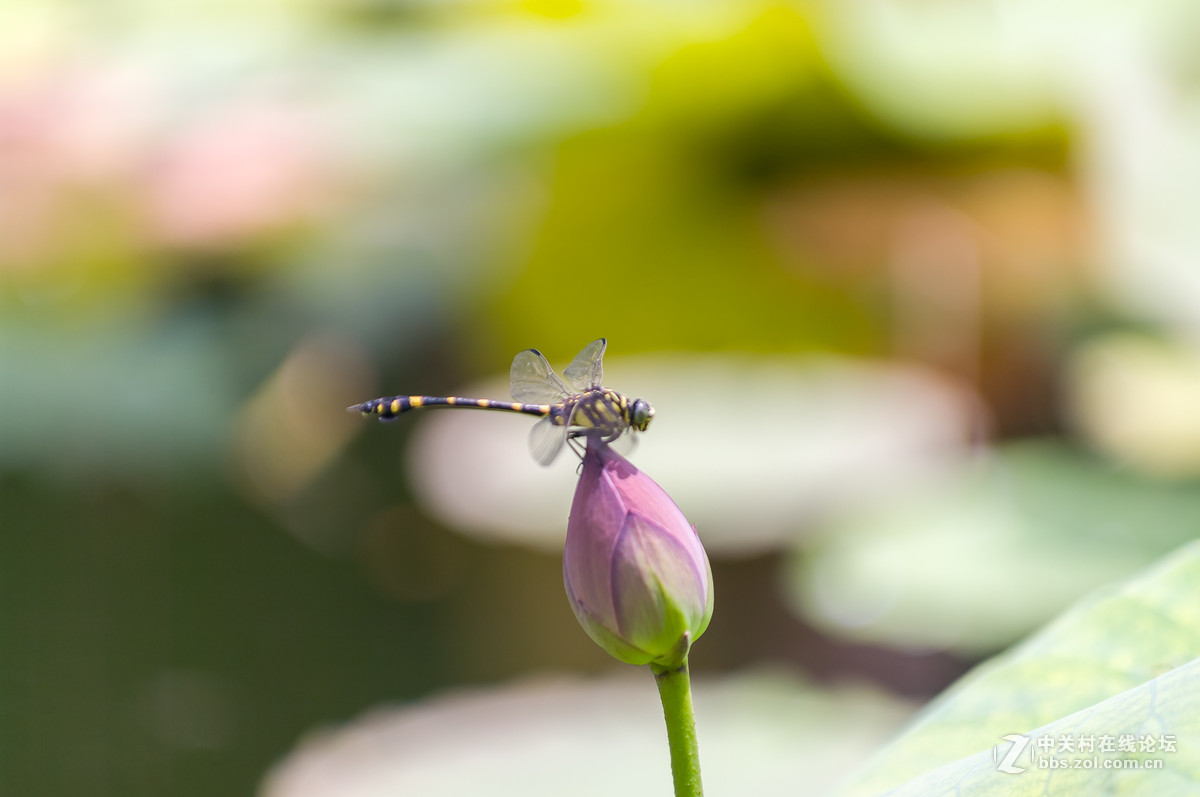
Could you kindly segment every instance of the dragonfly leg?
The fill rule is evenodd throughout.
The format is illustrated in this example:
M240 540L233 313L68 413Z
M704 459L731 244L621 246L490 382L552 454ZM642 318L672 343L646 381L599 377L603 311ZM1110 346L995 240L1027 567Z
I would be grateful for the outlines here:
M585 451L585 444L581 444L578 439L581 435L571 435L567 437L567 443L580 458L582 467L582 461Z

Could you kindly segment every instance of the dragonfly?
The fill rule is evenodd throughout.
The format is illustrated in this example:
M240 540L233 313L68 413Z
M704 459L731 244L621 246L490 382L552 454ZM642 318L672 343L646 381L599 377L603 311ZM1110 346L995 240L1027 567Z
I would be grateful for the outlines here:
M417 395L381 397L346 408L385 422L393 421L406 412L420 408L443 407L494 410L540 416L540 420L532 427L529 442L532 455L542 466L551 464L566 444L581 437L594 437L609 443L628 432L646 430L654 415L654 408L643 398L630 399L623 394L603 386L603 358L607 344L606 338L600 338L586 345L558 377L542 353L536 349L528 349L516 354L510 371L512 402L452 396L440 397Z

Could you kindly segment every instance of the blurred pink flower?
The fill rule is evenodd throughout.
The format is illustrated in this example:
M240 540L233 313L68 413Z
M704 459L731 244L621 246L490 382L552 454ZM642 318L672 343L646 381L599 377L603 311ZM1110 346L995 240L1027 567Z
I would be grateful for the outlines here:
M154 247L220 250L244 245L321 220L341 195L327 117L320 108L276 96L271 87L251 86L244 94L199 107L179 74L149 74L143 66L81 59L77 62L44 64L21 76L9 76L0 87L0 166L5 186L0 193L0 270L32 273L45 267L78 269L81 274L110 266L138 270Z
M713 586L709 562L699 538L675 503L658 484L598 439L591 438L588 443L570 515L564 555L564 580L568 598L579 622L592 639L614 657L627 663L678 666L685 661L690 645L705 631L713 611Z
M8 78L0 91L0 169L3 173L4 190L0 192L0 269L28 270L48 265L80 239L92 234L98 204L120 205L128 194L150 135L153 89L149 80L135 72L102 63L83 62L67 64L49 64L21 76Z
M185 130L167 143L147 179L147 198L151 235L164 245L196 248L225 248L318 219L328 208L333 192L324 144L315 114L263 101L227 107Z

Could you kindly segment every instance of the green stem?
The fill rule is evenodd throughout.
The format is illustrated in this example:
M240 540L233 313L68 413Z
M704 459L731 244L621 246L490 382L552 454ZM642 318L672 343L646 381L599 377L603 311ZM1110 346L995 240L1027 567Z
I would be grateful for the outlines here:
M675 797L702 797L703 793L700 770L698 747L687 663L685 658L684 664L676 668L665 668L651 664L663 707L667 730Z

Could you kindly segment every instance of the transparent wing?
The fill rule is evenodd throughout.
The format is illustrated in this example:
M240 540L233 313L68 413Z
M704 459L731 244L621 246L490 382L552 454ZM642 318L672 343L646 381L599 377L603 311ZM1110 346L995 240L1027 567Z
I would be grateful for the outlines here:
M555 374L545 357L537 349L528 349L517 354L513 361L510 373L512 398L520 402L541 404L556 403L571 392L570 388Z
M602 385L603 371L602 361L606 347L606 338L600 338L590 343L576 356L568 367L563 372L567 382L579 392L585 392Z
M535 460L544 466L549 466L561 450L567 438L568 427L553 425L550 417L544 417L532 426L529 440L530 450Z
M623 456L627 457L637 448L638 438L634 431L628 431L609 443L612 449Z

